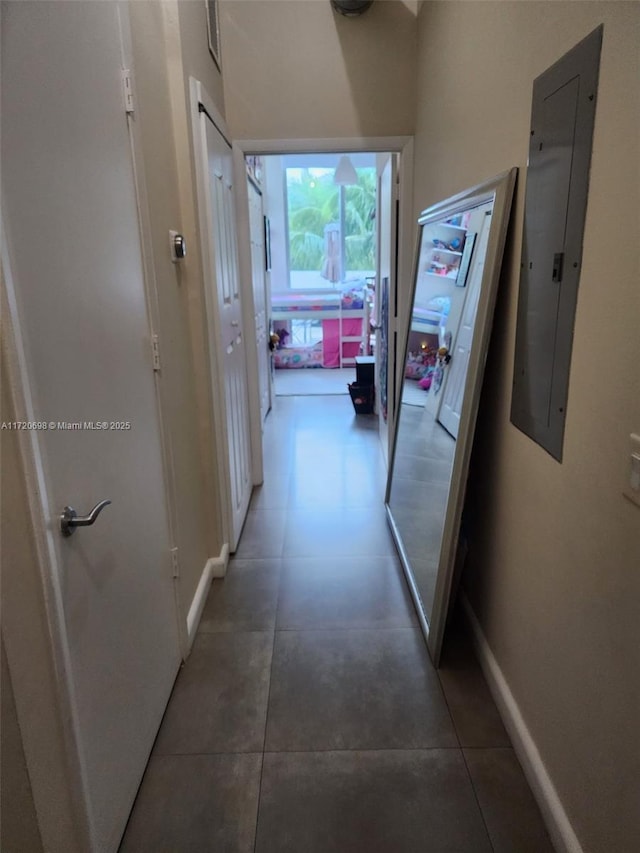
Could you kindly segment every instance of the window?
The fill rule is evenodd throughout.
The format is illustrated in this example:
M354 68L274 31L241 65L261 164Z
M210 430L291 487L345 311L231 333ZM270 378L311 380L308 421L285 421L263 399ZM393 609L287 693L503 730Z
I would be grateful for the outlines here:
M334 167L287 167L285 171L286 198L288 222L289 277L291 289L333 288L346 281L361 280L375 274L375 240L376 172L374 167L356 167L357 184L341 187L334 183ZM344 241L341 237L341 223L344 231Z

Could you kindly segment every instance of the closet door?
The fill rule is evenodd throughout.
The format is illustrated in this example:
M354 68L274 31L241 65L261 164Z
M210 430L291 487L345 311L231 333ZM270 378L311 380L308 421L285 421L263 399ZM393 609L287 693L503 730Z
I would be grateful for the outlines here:
M246 345L243 326L233 181L232 148L210 116L216 109L207 101L207 105L199 114L199 132L196 141L203 157L206 177L200 195L207 245L205 274L215 289L215 306L210 294L207 308L212 335L213 357L212 366L215 378L214 393L223 397L215 400L216 427L219 431L223 454L222 490L227 510L229 544L232 554L236 550L248 508L252 490L250 430Z

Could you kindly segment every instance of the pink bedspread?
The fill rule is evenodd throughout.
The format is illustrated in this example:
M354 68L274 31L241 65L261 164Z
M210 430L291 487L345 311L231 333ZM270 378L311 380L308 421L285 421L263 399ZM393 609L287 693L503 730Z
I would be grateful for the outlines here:
M312 346L286 347L275 350L273 354L274 360L274 368L279 369L323 368L323 354L322 341Z

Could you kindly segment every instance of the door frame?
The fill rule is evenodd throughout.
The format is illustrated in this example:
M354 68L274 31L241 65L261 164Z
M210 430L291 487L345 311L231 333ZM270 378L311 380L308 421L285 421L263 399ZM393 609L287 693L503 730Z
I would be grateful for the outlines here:
M247 174L244 161L244 156L236 141L232 141L232 150L234 183L237 190L235 196L239 273L241 282L242 312L242 319L245 335L247 362L247 378L249 398L251 469L253 485L262 485L264 478L262 431L262 423L258 374L259 366L258 362L259 356L255 334L247 334L248 330L255 331L255 304L253 296L251 247L250 242L250 216L248 194L246 190ZM273 388L270 386L270 404L273 404Z
M413 205L413 165L414 136L393 136L389 137L361 137L298 139L237 139L233 141L236 185L240 174L246 178L245 156L257 155L261 156L312 153L355 153L363 151L377 153L395 153L400 155L398 167L400 201L398 229L398 270L394 290L390 295L390 307L402 304L403 293L398 291L399 282L407 282L406 293L408 297L413 263L414 242L417 219ZM248 224L249 220L248 199L238 192L238 241L240 270L243 281L247 281L247 273L251 268L251 257ZM256 483L262 483L262 426L260 422L259 400L252 394L250 398L252 448L254 452L254 476L260 476ZM401 317L390 311L389 324L390 342L400 326ZM389 418L388 451L393 446L394 418ZM252 294L243 303L243 315L246 321L246 309L252 307ZM392 376L397 369L397 364L388 366L388 375ZM249 373L257 366L252 352Z
M237 148L233 148L234 181L238 183L238 187L242 181L247 193L247 225L250 244L251 240L251 227L248 197L251 189L257 193L260 199L262 218L263 238L264 242L264 197L262 189L245 172L240 181L238 181L238 163ZM261 425L263 424L261 402L259 371L261 355L257 347L257 340L251 334L251 350L255 349L256 369L248 377L250 397L251 397L254 383L258 402L258 413ZM252 263L248 271L241 270L241 280L247 281L247 289L251 294L251 302L249 306L252 312L249 320L251 324L248 328L255 329L255 306L253 280L254 272ZM253 453L253 429L252 431L252 461L256 461L252 468L254 485L262 484L263 480L263 466L261 441L255 453ZM270 295L263 253L262 280L264 284L265 304L269 305ZM268 403L267 414L271 410L273 399L273 385L269 371L268 380ZM242 233L242 223L240 217L240 210L237 214L238 224L238 236ZM267 327L266 334L268 341L269 331ZM267 368L270 372L270 366L267 362ZM263 245L263 251L267 247Z
M389 336L390 329L382 329L382 254L381 247L382 223L383 219L381 198L382 177L388 165L392 182L390 190L389 233L390 266L387 318L391 317L391 310L394 312L393 320L398 324L398 318L394 316L397 310L398 248L399 229L398 224L399 189L398 184L398 166L399 156L393 152L386 152L377 158L376 169L377 192L376 213L376 232L377 236L376 255L376 315L374 320L376 347L375 352L381 352L383 331L387 337L387 369L386 373L387 395L387 418L383 417L379 399L376 405L378 417L378 427L383 449L385 465L388 469L390 447L389 432L393 429L396 402L395 397L395 359L397 355L397 333L390 341ZM380 365L376 364L376 387L380 372ZM393 358L389 361L390 352Z

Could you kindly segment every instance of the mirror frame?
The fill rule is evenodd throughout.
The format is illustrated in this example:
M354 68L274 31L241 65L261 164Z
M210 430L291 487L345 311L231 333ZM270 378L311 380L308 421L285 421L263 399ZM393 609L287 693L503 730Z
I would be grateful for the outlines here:
M403 381L398 382L395 404L393 446L390 456L385 501L388 520L432 661L437 668L439 663L453 583L467 479L488 348L517 173L515 167L422 211L418 219L418 232L412 273L413 277L409 303L409 312L405 320L402 372L404 376L412 312L416 293L423 227L491 201L494 203L491 229L487 245L479 299L465 383L458 435L455 449L430 622L427 618L400 532L394 519L390 502L402 400Z

